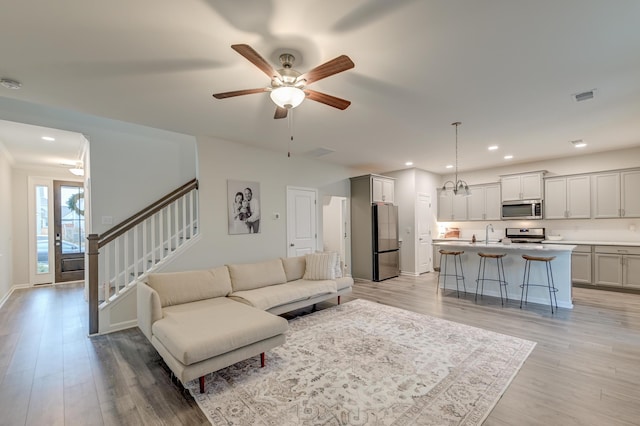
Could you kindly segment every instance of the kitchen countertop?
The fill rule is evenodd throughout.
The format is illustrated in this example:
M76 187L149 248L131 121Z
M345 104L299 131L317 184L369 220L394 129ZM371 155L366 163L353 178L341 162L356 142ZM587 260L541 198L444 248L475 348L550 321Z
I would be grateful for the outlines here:
M637 241L635 242L602 241L582 240L562 240L558 241L544 240L544 244L558 244L581 245L599 245L622 246L629 246L640 247L640 242Z
M544 240L543 244L575 245L596 245L619 246L625 246L640 247L640 241L629 242L615 241L605 241L583 240ZM434 238L432 242L470 242L471 238ZM477 245L484 245L483 240L478 240ZM489 240L491 245L498 240Z
M433 245L441 246L462 247L475 248L479 250L494 249L498 249L508 251L551 251L558 252L571 251L577 246L566 242L562 244L518 243L504 244L500 242L493 242L491 241L487 244L480 242L473 243L466 241L458 240L452 242L450 238L445 241L438 241L433 243Z

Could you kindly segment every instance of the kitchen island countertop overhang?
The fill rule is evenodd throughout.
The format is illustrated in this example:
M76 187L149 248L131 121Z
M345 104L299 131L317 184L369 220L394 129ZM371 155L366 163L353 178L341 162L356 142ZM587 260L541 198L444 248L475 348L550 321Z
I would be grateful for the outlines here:
M465 252L461 256L465 277L467 293L475 294L476 288L476 280L480 263L478 253L502 253L506 254L503 260L505 274L508 285L508 299L519 301L521 296L521 285L523 280L525 259L521 255L542 256L556 256L551 264L555 286L558 290L556 294L559 307L573 309L571 287L571 252L577 246L566 244L543 244L527 243L523 244L494 242L485 243L481 242L474 243L461 241L439 241L432 244L439 249L457 249ZM528 299L529 303L549 304L549 293L546 287L530 287ZM535 262L531 269L530 282L533 283L546 285L546 269L543 262ZM498 297L500 296L497 285L485 284L484 295ZM485 276L493 278L497 276L495 262L487 262ZM452 288L448 281L448 289Z

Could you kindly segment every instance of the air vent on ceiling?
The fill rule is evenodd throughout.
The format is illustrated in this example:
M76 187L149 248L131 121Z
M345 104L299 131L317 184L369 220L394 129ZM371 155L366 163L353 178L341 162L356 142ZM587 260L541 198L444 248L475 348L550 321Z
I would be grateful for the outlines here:
M313 150L306 152L306 155L313 157L319 157L327 155L336 151L326 148L324 148L320 147L322 148L317 148Z
M576 102L579 102L591 99L595 98L594 97L594 90L587 91L575 94L573 96Z

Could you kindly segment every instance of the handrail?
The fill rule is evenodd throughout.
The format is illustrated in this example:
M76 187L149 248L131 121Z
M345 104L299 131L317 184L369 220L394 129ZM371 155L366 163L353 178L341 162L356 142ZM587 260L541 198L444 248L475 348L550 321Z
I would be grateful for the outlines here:
M198 189L198 183L197 179L193 179L150 205L101 234L91 234L87 236L88 279L89 283L88 289L89 295L89 333L94 334L98 333L99 327L98 321L99 273L99 249L105 246L133 229L138 225L189 193Z
M102 247L112 241L162 209L172 202L194 189L198 189L198 182L195 178L151 204L142 210L128 218L101 234L99 238L98 248Z

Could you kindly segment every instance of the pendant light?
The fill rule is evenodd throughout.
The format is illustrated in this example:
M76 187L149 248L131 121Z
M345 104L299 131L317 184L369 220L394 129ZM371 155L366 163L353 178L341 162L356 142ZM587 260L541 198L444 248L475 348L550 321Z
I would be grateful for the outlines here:
M441 196L470 196L471 192L469 186L464 180L458 179L458 126L462 124L461 122L455 122L451 124L455 127L455 182L450 180L444 183L441 189Z

